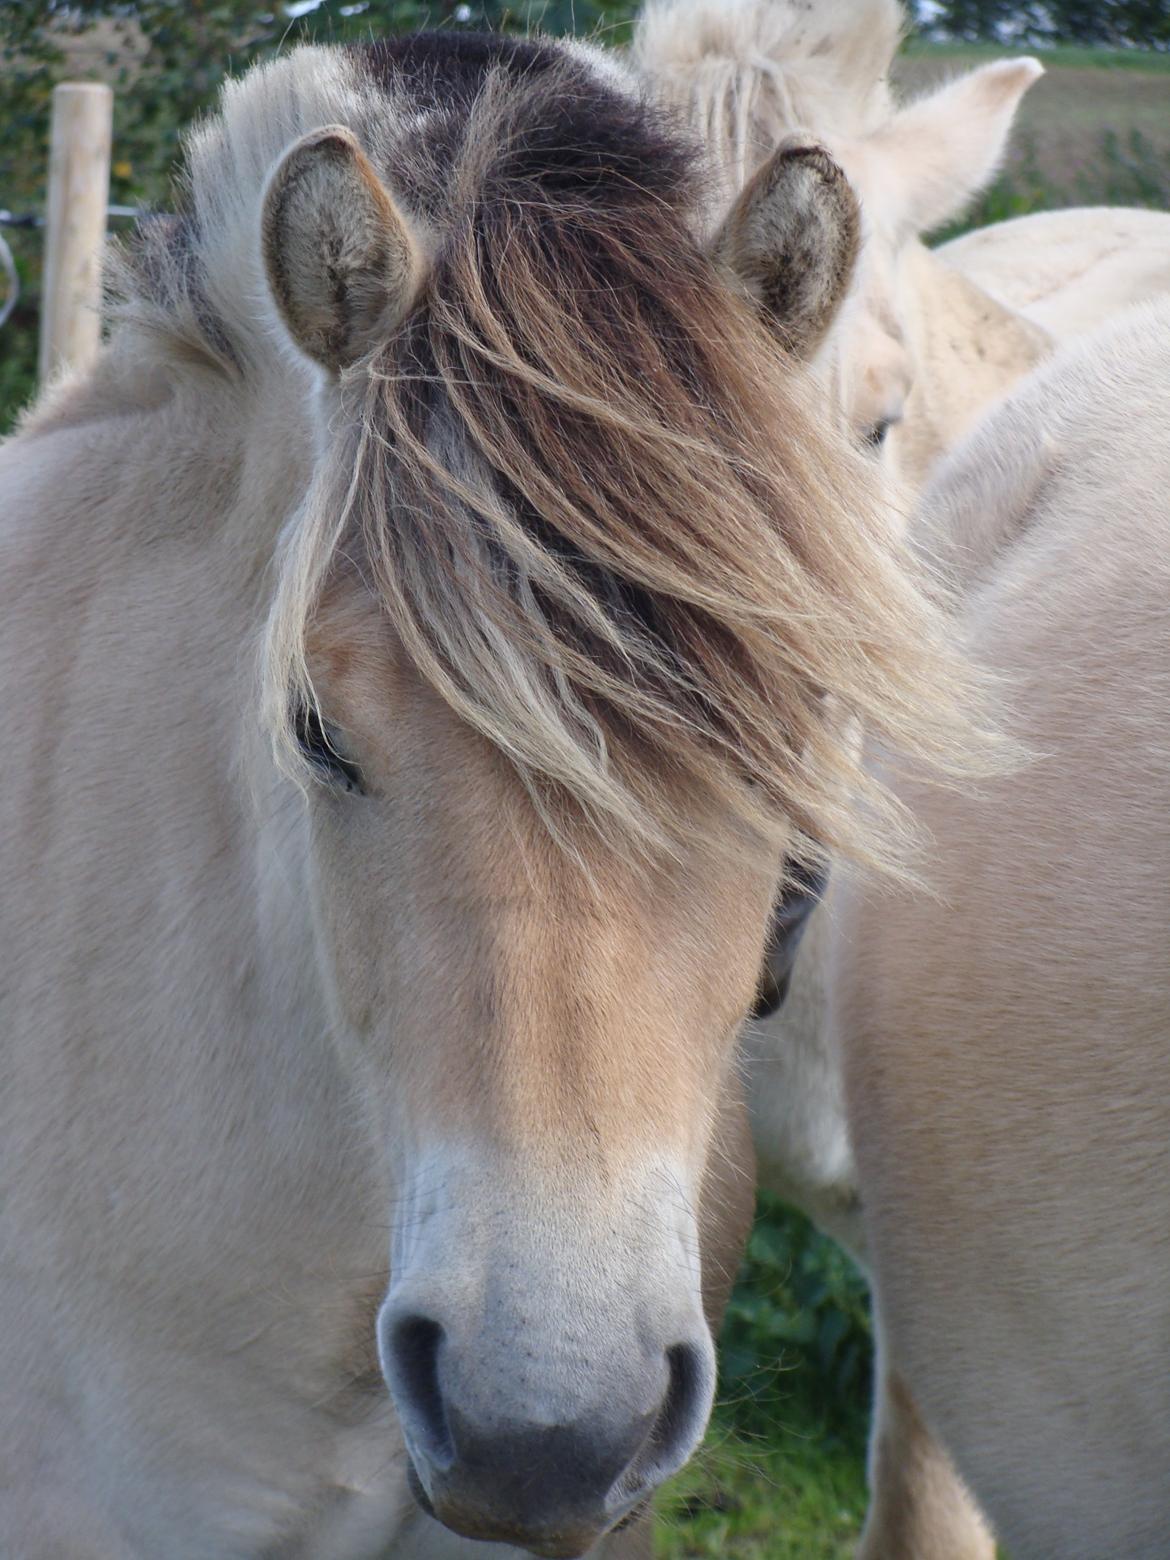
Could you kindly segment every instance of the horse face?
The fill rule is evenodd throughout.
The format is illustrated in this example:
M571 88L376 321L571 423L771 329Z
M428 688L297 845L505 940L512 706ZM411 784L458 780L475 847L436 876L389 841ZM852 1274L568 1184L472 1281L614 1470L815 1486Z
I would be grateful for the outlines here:
M920 485L924 468L944 450L941 430L932 427L932 400L941 392L935 378L944 368L929 361L932 348L923 338L922 316L947 304L923 295L923 278L915 263L922 250L921 237L957 219L991 179L1001 161L1019 100L1043 70L1035 60L1024 58L985 65L900 110L867 136L823 138L861 200L866 236L852 296L832 340L841 403L848 426L862 443L886 453L889 470ZM909 398L920 381L915 403Z
M425 1502L455 1530L559 1555L578 1554L686 1459L703 1433L714 1384L713 1346L701 1307L698 1202L737 1029L754 996L777 863L706 848L664 865L631 862L582 832L576 858L554 839L509 762L447 709L369 618L357 587L323 616L312 673L328 728L305 733L320 778L310 799L320 941L341 1035L356 1061L388 1156L392 1282L379 1319L379 1348Z
M819 809L834 811L841 744L823 696L828 685L866 706L873 668L843 666L840 644L857 645L848 567L857 521L839 497L851 469L822 438L770 330L801 356L815 350L847 289L857 245L858 207L840 171L815 144L783 145L741 194L706 254L694 242L680 147L642 126L637 98L600 151L594 142L616 106L587 107L546 153L506 121L483 202L458 200L446 232L428 231L393 197L351 131L327 126L295 143L269 179L261 234L272 299L294 345L322 369L320 466L290 537L269 629L267 672L276 730L287 749L298 688L306 706L296 730L309 769L318 930L326 988L386 1157L392 1274L378 1341L424 1503L455 1531L552 1555L579 1555L685 1459L702 1434L714 1385L713 1349L702 1307L699 1210L731 1079L734 1033L753 1001L771 900L792 817L811 835ZM626 167L637 135L645 142L636 178L618 175L602 214L603 169ZM558 97L528 85L537 126L556 121Z

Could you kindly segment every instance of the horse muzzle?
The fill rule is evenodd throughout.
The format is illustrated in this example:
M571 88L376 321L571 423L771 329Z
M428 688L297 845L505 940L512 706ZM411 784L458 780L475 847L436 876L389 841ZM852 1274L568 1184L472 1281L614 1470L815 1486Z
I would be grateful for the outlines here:
M378 1341L413 1466L412 1489L425 1510L461 1536L510 1544L551 1560L579 1556L641 1504L658 1485L685 1462L703 1435L713 1393L714 1357L710 1336L700 1316L692 1336L658 1348L632 1330L625 1350L597 1338L595 1348L584 1343L579 1324L571 1341L548 1350L545 1326L529 1330L518 1316L510 1349L469 1347L435 1318L401 1308L391 1298L380 1316Z

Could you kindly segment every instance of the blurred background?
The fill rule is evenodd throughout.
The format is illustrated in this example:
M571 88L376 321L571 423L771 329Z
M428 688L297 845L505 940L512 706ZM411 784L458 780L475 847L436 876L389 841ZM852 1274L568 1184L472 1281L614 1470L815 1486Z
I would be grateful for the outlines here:
M167 209L182 127L211 105L224 77L298 40L344 42L428 25L595 34L618 46L629 36L631 0L479 0L479 4L445 0L293 0L269 5L208 0L7 0L0 8L0 233L12 247L21 278L21 300L0 333L0 433L6 431L33 392L36 369L41 233L4 219L34 216L43 210L50 94L58 80L103 80L116 91L111 201L124 206ZM844 1560L852 1551L864 1509L864 1446L868 1410L871 1343L865 1284L839 1249L795 1214L764 1198L722 1340L722 1397L705 1450L660 1500L657 1547L660 1560L732 1555L737 1560ZM909 94L985 59L1027 51L1040 53L1049 73L1026 95L1004 171L960 226L936 237L1045 208L1096 203L1170 208L1170 0L918 0L896 75Z

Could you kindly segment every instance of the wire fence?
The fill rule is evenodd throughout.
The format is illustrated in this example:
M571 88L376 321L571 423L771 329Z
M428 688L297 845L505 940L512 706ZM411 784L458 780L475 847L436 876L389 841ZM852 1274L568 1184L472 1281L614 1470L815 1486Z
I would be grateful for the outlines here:
M5 289L3 300L0 304L0 329L4 326L16 308L21 296L20 276L12 249L0 231L0 271L4 275ZM19 213L0 207L0 228L40 230L46 226L46 219L42 213ZM107 219L139 221L153 214L151 209L114 204L107 206Z
M0 227L41 229L45 226L45 217L39 213L16 213L0 207ZM114 204L107 207L107 217L138 221L153 214L153 209Z

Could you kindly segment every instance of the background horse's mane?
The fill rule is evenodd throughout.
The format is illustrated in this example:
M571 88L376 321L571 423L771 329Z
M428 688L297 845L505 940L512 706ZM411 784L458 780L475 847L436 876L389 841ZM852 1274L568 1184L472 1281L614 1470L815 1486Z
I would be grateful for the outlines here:
M897 0L664 0L647 0L637 25L632 53L636 66L650 76L661 96L698 131L712 158L721 188L728 193L737 189L786 132L798 127L819 134L864 136L884 123L894 110L887 76L907 20Z
M349 124L392 189L429 233L430 273L418 307L394 336L341 379L347 416L331 418L330 447L287 534L266 646L268 712L287 762L296 765L295 711L314 696L305 643L331 580L352 571L379 603L417 668L448 703L511 759L546 815L585 817L614 839L661 848L730 810L758 837L786 843L791 823L808 839L888 863L900 847L901 815L861 770L843 724L853 716L897 747L948 764L965 754L964 673L875 510L862 462L826 432L801 375L694 238L697 152L615 71L571 47L452 37L391 41L359 54L302 49L227 88L221 116L197 132L190 149L189 208L180 232L148 240L126 273L124 313L163 334L180 354L194 346L230 376L247 379L284 355L257 261L259 206L268 170L295 137L322 122Z

